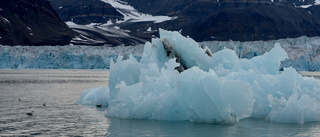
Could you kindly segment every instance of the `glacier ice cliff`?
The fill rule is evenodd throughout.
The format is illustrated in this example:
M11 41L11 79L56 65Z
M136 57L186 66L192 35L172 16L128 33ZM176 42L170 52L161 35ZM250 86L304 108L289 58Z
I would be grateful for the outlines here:
M213 41L203 42L199 43L202 48L207 47L214 53L223 49L226 48L234 50L239 58L245 58L249 59L255 56L261 55L269 51L273 48L275 43L280 43L282 47L287 51L289 59L282 61L280 68L287 67L292 67L299 71L320 71L320 37L310 37L303 37L305 36L297 38L290 38L277 40L263 41L242 42L234 41Z
M118 55L127 56L131 54L139 60L142 53L143 45L131 46L126 47L122 46L113 47L103 46L46 46L0 46L0 68L13 69L109 69L111 60L116 58Z
M0 46L0 68L19 69L30 68L37 69L108 69L110 66L110 62L112 58L116 58L118 55L127 56L131 54L138 59L142 57L143 45L131 46L118 46L114 47L102 46L80 46L76 45L72 46L68 45L69 46ZM250 59L256 56L262 55L270 50L274 47L275 43L279 43L287 52L289 58L281 62L280 69L286 67L292 67L299 71L320 71L320 37L314 37L310 38L306 37L299 37L301 38L289 39L284 39L268 41L241 42L233 41L211 41L199 43L200 47L210 49L213 54L226 48L234 50L239 58L245 58Z
M284 69L282 73L278 72L282 61L289 58L286 52L282 47L280 43L275 43L272 49L259 56L255 56L250 59L241 59L235 51L230 49L223 49L212 54L208 54L210 48L200 48L199 44L190 38L186 38L175 32L160 30L160 38L155 39L145 44L140 62L131 55L128 58L118 57L116 62L111 61L109 82L107 87L96 88L90 89L82 93L76 103L81 104L94 105L102 103L108 106L106 116L123 118L128 119L147 119L215 123L231 124L248 117L260 118L264 118L270 121L292 123L301 123L320 120L320 80L299 75L296 70L290 67ZM178 72L175 68L183 66L183 71Z

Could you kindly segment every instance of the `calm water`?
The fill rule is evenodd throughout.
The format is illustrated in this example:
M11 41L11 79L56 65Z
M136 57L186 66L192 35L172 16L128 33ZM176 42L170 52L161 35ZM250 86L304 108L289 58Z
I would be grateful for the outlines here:
M262 119L245 119L236 124L230 125L222 125L198 123L192 123L185 121L172 122L166 121L144 120L126 120L103 116L107 112L105 108L99 108L74 104L80 95L82 91L94 87L99 87L107 85L109 75L108 71L76 70L8 70L0 69L0 136L242 136L246 137L267 136L320 136L320 122L312 122L301 124L285 124L269 122ZM26 115L26 113L33 111L33 116ZM21 97L21 101L17 100ZM46 102L46 106L42 105Z

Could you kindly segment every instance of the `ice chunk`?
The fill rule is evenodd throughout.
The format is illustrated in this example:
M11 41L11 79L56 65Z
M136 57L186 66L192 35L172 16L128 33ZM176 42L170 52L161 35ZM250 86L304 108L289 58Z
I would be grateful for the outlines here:
M168 69L161 70L159 75L149 78L145 81L129 86L123 81L119 83L116 87L118 89L117 94L110 103L107 115L109 116L133 119L131 118L146 119L171 120L186 120L198 122L206 122L210 123L214 122L223 123L233 123L251 115L253 102L252 91L247 83L235 80L224 80L215 75L214 71L206 72L196 67L187 70L180 74L176 70L175 72L170 64L175 62L172 59L168 64Z
M172 48L176 53L181 58L184 64L187 68L190 68L194 66L197 66L202 69L206 71L208 71L212 64L211 62L210 64L210 57L205 54L205 50L199 47L198 43L194 41L194 40L190 38L186 38L182 36L179 32L173 32L167 31L160 29L160 39L156 39L153 41L162 41L167 40L172 44Z
M109 88L107 87L102 87L98 88L93 88L83 92L80 97L76 102L77 104L90 105L103 105L101 106L106 107L108 106L108 102L110 97L109 96Z
M318 121L320 113L320 83L318 79L302 77L292 68L285 68L282 73L279 72L280 62L288 58L286 53L278 42L273 49L260 56L253 57L252 59L239 59L235 51L229 49L225 49L211 55L208 49L203 49L192 39L183 37L180 33L167 31L160 29L160 38L155 39L145 44L142 56L141 61L137 61L133 56L125 57L119 56L116 63L111 63L109 86L110 90L105 91L111 96L106 96L106 101L109 105L106 116L133 119L179 120L186 120L194 122L221 123L233 123L247 117L264 118L277 122L288 122L301 123L309 121ZM85 100L96 103L93 94L98 94L95 90L87 91L82 95L80 100ZM176 69L181 66L185 69L182 71L177 71ZM85 95L90 95L90 97L84 98Z

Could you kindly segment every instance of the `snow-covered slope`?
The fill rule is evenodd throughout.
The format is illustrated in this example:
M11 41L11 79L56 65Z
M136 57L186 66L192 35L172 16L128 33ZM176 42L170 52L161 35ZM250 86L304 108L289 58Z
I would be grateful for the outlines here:
M106 45L117 46L121 45L132 46L137 45L141 43L145 43L147 41L146 40L132 36L128 35L128 31L129 33L131 31L120 29L119 27L112 25L112 23L103 24L93 23L86 25L79 25L72 22L66 22L67 25L79 34L79 35L72 39L71 43L77 45Z
M66 22L67 25L75 31L79 33L80 35L72 39L71 43L75 44L96 45L112 45L114 46L123 45L123 44L127 46L140 44L146 42L146 40L132 36L129 36L130 30L122 29L119 27L127 23L148 22L159 23L170 20L175 19L175 17L163 16L154 16L147 14L141 13L125 2L118 0L100 0L108 4L109 4L119 12L124 17L120 20L110 20L106 23L93 23L86 25L82 25L76 24L71 21Z
M124 17L124 21L121 21L117 23L128 22L139 22L152 21L156 23L158 23L169 20L173 19L176 17L160 16L153 16L149 14L147 14L141 13L131 6L127 4L127 3L120 0L100 0L106 3L108 3L112 5L113 7L117 9L117 11L121 13Z

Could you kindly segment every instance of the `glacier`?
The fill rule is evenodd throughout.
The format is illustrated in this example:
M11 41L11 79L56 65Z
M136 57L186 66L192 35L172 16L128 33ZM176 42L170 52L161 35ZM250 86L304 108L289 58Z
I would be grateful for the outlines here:
M198 122L210 123L233 124L245 118L263 118L274 122L295 123L301 123L320 120L320 81L312 77L302 77L293 67L285 67L281 73L279 69L282 61L288 59L287 53L279 42L275 43L270 51L266 51L263 55L255 56L250 59L240 58L236 51L226 48L211 54L209 47L201 48L202 45L189 38L183 37L179 32L175 32L160 30L160 38L156 38L144 45L144 49L140 60L135 59L133 55L127 57L119 56L114 63L111 59L109 83L107 87L94 88L83 92L76 103L80 104L93 105L103 103L107 108L106 116L128 119L145 119ZM184 68L179 71L176 69L180 67Z
M299 71L320 71L320 53L319 55L320 47L320 37L311 37L311 38L303 36L298 38L290 38L277 40L263 41L240 42L238 41L210 41L198 43L202 48L207 47L214 53L226 48L234 50L239 58L244 58L251 59L252 57L261 55L269 51L274 47L275 43L280 43L282 47L286 50L289 58L281 62L281 68L286 67L292 67Z
M77 45L55 46L10 46L0 45L0 68L13 69L109 69L111 60L116 61L115 59L118 55L127 56L131 54L137 59L141 59L144 45L131 46L126 46L122 45L114 47L107 46L87 46ZM250 59L256 56L260 56L269 51L274 47L275 43L280 43L287 53L289 58L281 62L280 69L287 67L292 67L299 71L320 71L320 37L301 37L297 38L283 39L278 40L264 41L241 42L235 41L210 41L198 43L201 48L209 48L213 54L226 48L235 51L238 58L243 58Z
M111 60L120 55L125 56L132 55L139 60L143 49L143 45L131 46L118 46L114 47L104 46L81 46L77 45L57 46L6 46L0 45L0 68L3 69L109 69Z

